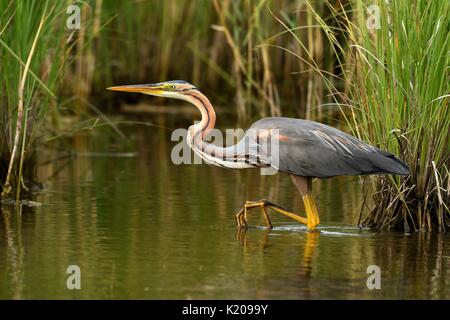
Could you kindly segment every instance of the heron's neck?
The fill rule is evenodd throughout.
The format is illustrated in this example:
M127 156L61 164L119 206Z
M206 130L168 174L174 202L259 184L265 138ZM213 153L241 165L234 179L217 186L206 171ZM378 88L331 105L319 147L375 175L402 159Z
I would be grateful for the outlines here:
M239 146L244 146L239 143L233 146L225 147L209 143L204 140L209 131L213 129L215 125L216 116L213 107L206 96L197 90L184 95L184 99L193 104L201 111L202 118L200 122L190 127L188 131L188 142L191 148L202 158L208 163L214 165L222 167L239 168L245 168L252 167L252 165L245 163L238 163L239 159L237 157L240 151Z
M201 140L199 142L203 141L205 135L210 130L214 128L216 119L216 115L213 107L208 98L198 90L196 90L187 94L187 100L198 108L202 116L201 121L193 126L193 137L195 137L194 141L198 139Z
M231 148L226 148L204 141L209 131L213 129L215 125L216 115L213 107L207 97L197 90L185 95L187 101L195 105L201 113L202 117L200 122L190 127L188 131L188 140L192 149L196 152L203 158L208 158L210 163L212 158L221 159L234 156L235 150Z

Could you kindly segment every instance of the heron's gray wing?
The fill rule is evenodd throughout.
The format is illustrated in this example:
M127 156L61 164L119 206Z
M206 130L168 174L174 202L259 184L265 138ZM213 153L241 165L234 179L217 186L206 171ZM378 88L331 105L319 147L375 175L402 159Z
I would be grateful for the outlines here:
M272 143L270 150L257 139L256 143L258 151L254 147L249 150L252 155L256 152L260 154L259 163L266 163L281 171L302 176L319 177L329 177L343 175L356 175L382 173L409 174L409 169L407 165L390 153L381 150L367 144L352 136L332 127L317 122L291 118L277 117L260 119L250 127L249 131L258 132L270 132L277 135L278 145L275 149ZM249 135L264 136L264 134L252 133Z

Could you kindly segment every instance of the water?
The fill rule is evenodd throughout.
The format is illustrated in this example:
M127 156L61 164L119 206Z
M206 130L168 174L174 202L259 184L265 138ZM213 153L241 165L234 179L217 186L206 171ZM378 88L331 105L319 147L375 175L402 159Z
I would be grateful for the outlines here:
M66 158L58 143L54 150L40 150L42 160L62 158L39 167L39 175L47 187L30 203L18 209L4 204L0 215L0 299L94 298L157 299L369 299L407 298L428 299L450 298L450 236L429 234L375 233L356 227L361 209L362 189L360 182L353 178L339 178L314 182L314 187L321 220L320 234L307 232L304 227L272 212L273 230L251 227L245 232L237 232L233 217L244 200L266 198L299 212L303 210L289 176L261 177L257 171L235 171L202 165L173 165L170 160L171 147L176 143L170 141L170 131L153 127L132 127L126 129L126 134L133 142L134 148L125 147L112 135L100 131L92 139L82 135L74 137L69 145L78 156ZM81 290L67 290L68 265L78 265L81 271ZM381 271L381 290L369 290L366 285L369 265L378 265ZM260 211L255 209L250 216L250 226L264 226ZM159 115L156 120L162 127L176 127L170 117Z

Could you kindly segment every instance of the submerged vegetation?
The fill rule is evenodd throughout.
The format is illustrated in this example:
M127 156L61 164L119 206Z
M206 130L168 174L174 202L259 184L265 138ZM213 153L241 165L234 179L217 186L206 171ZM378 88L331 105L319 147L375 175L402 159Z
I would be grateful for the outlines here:
M364 222L368 226L380 228L444 230L450 226L449 112L450 5L449 1L364 1L224 0L130 1L94 0L72 3L80 8L80 29L68 29L66 22L70 15L66 8L71 4L63 1L24 1L0 0L0 102L1 108L0 135L0 176L3 187L2 197L21 198L21 189L30 189L34 179L36 142L49 132L53 135L59 130L59 120L62 116L76 114L85 126L90 112L101 112L91 101L101 102L105 105L115 104L103 89L111 84L152 82L170 79L184 79L194 83L208 93L217 104L232 104L237 117L242 121L263 116L285 115L324 120L341 119L361 139L398 155L411 166L411 175L405 178L391 176L371 177L376 205ZM375 28L368 28L367 7L376 4L380 20L375 22ZM89 124L93 127L109 120L103 116Z

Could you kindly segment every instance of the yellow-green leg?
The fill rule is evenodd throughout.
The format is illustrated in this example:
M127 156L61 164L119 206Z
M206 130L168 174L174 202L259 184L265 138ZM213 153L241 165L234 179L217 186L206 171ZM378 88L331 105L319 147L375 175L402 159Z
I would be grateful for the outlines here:
M258 201L246 201L244 205L241 209L236 215L236 219L238 227L245 228L247 227L247 212L251 209L260 207L263 213L263 215L265 219L267 227L272 228L272 225L265 206L265 200L262 200Z
M312 177L306 177L291 175L292 180L302 197L307 217L307 225L309 230L315 230L318 225L319 225L320 221L317 209L312 194Z
M307 218L302 217L295 213L291 212L276 204L266 200L252 201L246 201L244 205L236 215L237 224L239 228L247 228L247 212L254 208L261 208L267 227L271 229L273 227L268 214L267 209L268 208L291 218L307 226L309 230L315 230L320 221L316 206L312 194L312 181L310 177L291 176L293 181L302 196L302 199L304 203Z
M254 208L261 208L267 227L271 229L273 226L268 215L267 208L269 208L273 210L289 217L303 224L307 225L307 219L304 218L296 214L289 211L278 205L266 200L260 200L258 201L246 201L244 205L241 209L237 214L236 219L238 227L244 228L247 227L247 215L248 211Z
M320 221L316 206L313 197L310 195L304 195L302 197L305 208L305 209L307 216L307 225L309 230L314 230L320 223Z

